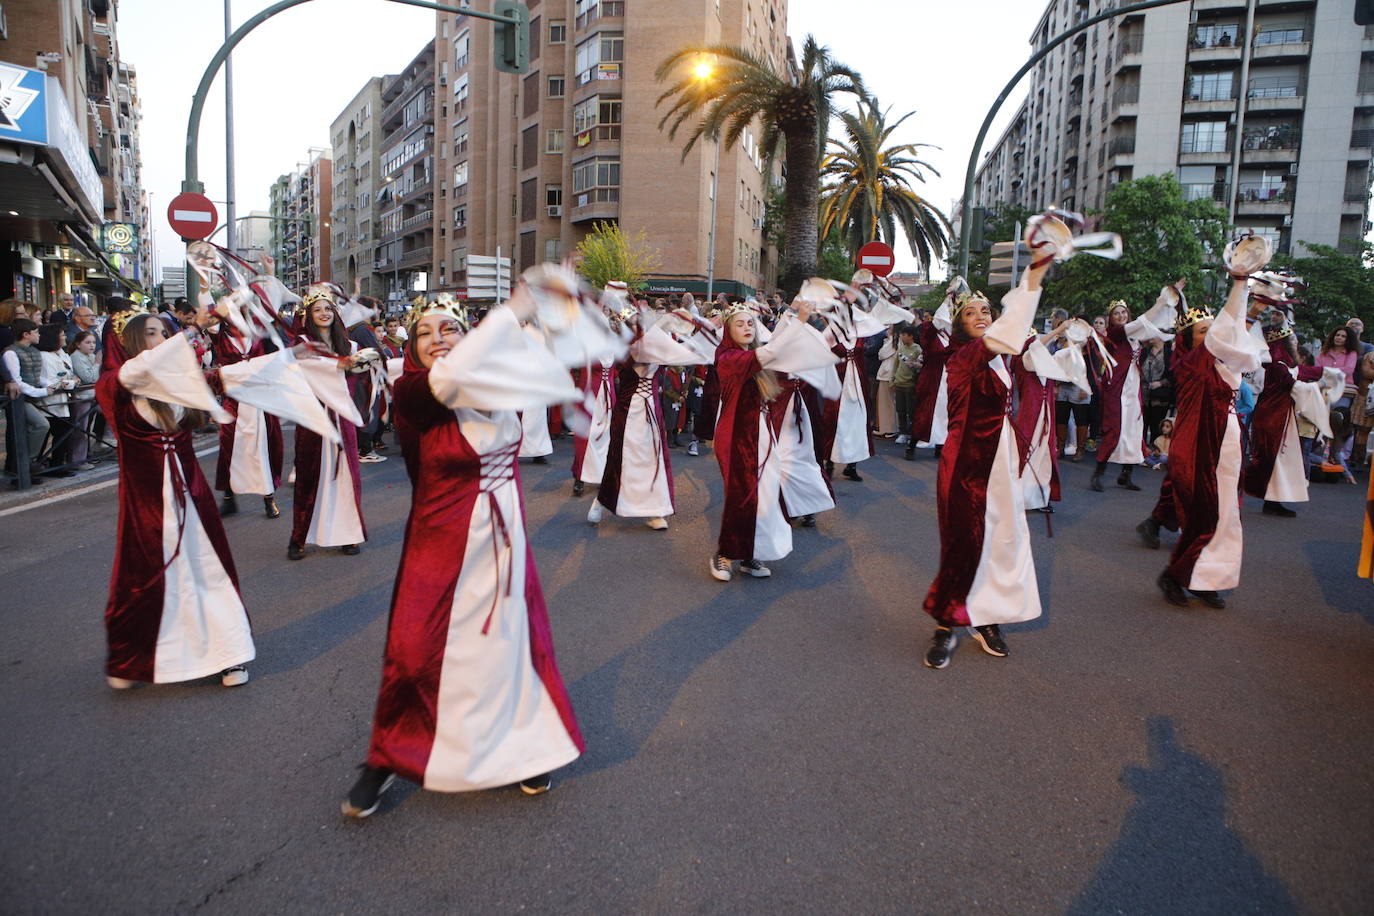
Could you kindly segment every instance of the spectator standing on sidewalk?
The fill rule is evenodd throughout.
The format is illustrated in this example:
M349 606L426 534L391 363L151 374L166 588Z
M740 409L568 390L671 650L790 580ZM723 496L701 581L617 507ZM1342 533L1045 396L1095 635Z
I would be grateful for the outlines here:
M95 393L93 387L98 380L100 371L100 358L97 352L98 338L91 330L77 330L67 346L73 370L78 382L78 390L72 393L70 404L70 420L73 428L69 458L76 470L90 470L95 467L88 460L92 414L95 407Z
M49 431L49 420L36 406L35 402L54 393L56 386L50 382L45 383L42 378L42 356L36 348L39 338L38 325L27 318L15 318L10 326L16 340L3 353L3 362L7 378L7 392L11 398L25 398L22 407L28 445L28 458L33 474L42 470L35 462ZM13 460L7 460L7 471L12 464ZM14 454L11 448L6 455Z
M72 477L74 473L64 467L68 462L72 430L68 405L69 393L77 384L70 358L63 348L65 344L65 323L48 323L39 328L39 340L36 346L42 362L41 379L55 386L54 392L39 401L39 406L47 416L52 439L48 464L51 469L47 472L49 476Z
M923 356L920 346L916 342L916 329L910 324L902 326L898 334L898 343L896 349L896 360L892 373L891 385L895 403L896 426L900 433L895 443L905 445L910 443L913 417L916 377L921 368Z
M1174 394L1172 379L1168 370L1170 347L1165 341L1157 338L1149 341L1145 348L1140 361L1140 371L1145 398L1144 413L1148 441L1153 441L1160 433L1162 423L1172 410Z

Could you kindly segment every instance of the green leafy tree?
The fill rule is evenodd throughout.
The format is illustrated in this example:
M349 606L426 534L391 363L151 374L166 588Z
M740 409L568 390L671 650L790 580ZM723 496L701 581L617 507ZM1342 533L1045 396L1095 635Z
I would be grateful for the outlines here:
M1152 306L1162 286L1181 278L1188 278L1187 294L1192 301L1215 301L1221 283L1217 270L1226 241L1227 213L1210 199L1186 200L1179 182L1171 175L1158 175L1121 182L1109 192L1097 229L1121 234L1125 254L1116 262L1083 254L1064 265L1047 292L1054 305L1090 315L1105 313L1107 305L1115 299L1125 300L1136 315Z
M822 189L820 204L820 235L827 238L833 229L839 233L852 257L868 241L880 240L896 246L898 225L906 235L912 254L924 271L944 254L949 245L950 226L945 216L914 190L913 183L925 181L924 169L939 175L935 169L917 157L920 148L930 144L889 144L893 133L914 111L889 124L873 97L860 102L857 113L840 112L845 138L828 140L829 151L821 165L821 180L828 182Z
M816 276L848 282L854 273L854 258L837 230L833 230L824 240L817 258Z
M1305 257L1277 256L1270 266L1287 269L1301 276L1306 284L1297 291L1298 302L1294 307L1294 317L1300 339L1306 344L1318 346L1333 329L1344 324L1352 317L1361 317L1365 326L1362 341L1373 342L1374 328L1374 247L1366 242L1359 242L1359 254L1348 254L1330 246L1302 242L1312 255Z
M833 96L843 92L861 98L865 95L860 74L832 59L828 50L809 35L804 42L800 62L776 73L766 60L738 46L714 45L683 48L662 61L655 74L659 82L674 80L658 99L658 104L672 100L659 124L673 139L690 119L696 119L683 148L683 157L702 139L719 138L725 150L733 147L753 123L762 129L761 146L771 175L773 163L781 153L786 166L785 197L787 202L781 285L789 296L816 270L819 236L818 227L819 163L831 114Z
M577 246L575 254L579 272L597 289L603 288L608 281L617 280L625 282L631 291L642 288L647 277L658 269L660 261L657 249L649 245L646 232L642 229L633 236L627 235L616 222L597 221L592 230Z
M1023 227L1033 212L1024 207L1004 203L989 208L984 234L986 247L972 251L969 260L969 271L965 278L971 289L984 291L994 303L1000 303L1000 296L1004 289L988 288L988 277L990 272L991 244L995 242L1009 242L1015 240L1017 223ZM948 284L941 284L932 309L938 306L944 297L944 287ZM957 246L951 253L951 261L958 263ZM932 290L928 295L933 295L936 291Z

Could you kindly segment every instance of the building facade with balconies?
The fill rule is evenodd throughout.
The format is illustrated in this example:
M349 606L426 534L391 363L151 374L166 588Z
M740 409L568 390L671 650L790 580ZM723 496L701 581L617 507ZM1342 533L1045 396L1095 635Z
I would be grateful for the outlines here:
M1370 231L1371 148L1374 144L1374 28L1353 25L1354 0L1195 0L1097 24L1053 51L1032 73L1027 101L998 145L989 152L977 176L975 203L986 206L1010 202L1036 209L1055 203L1071 209L1101 208L1108 190L1117 182L1147 175L1174 174L1190 197L1213 199L1228 211L1232 223L1268 236L1281 251L1303 254L1302 242L1351 248ZM1111 5L1105 0L1051 0L1032 37L1033 48Z
M0 41L0 85L4 86L5 129L0 137L0 298L14 296L51 308L61 294L73 292L87 304L98 308L106 296L153 289L147 198L141 184L137 79L133 67L120 59L116 0L23 0L4 4L5 38ZM110 245L103 230L108 223L130 223L135 232Z
M277 179L270 190L270 247L276 262L276 275L290 288L298 292L315 282L332 281L330 204L333 189L331 153L328 149L312 148L309 162L298 162L296 170Z
M436 88L435 43L430 41L402 72L384 77L380 91L381 111L375 126L381 133L378 173L381 180L375 185L374 254L372 269L380 281L389 310L399 309L415 295L434 289L435 207Z
M332 161L331 228L332 275L337 283L350 290L355 279L359 281L362 294L381 299L386 297L385 280L375 270L379 240L376 232L378 213L377 190L384 180L381 170L383 135L381 124L383 83L392 77L372 77L331 124Z
M510 256L514 272L568 256L600 220L618 224L632 236L644 229L649 245L658 250L659 268L647 283L650 293L706 291L712 195L716 194L714 289L744 294L776 285L777 257L763 236L764 208L772 176L766 175L756 127L718 157L713 142L700 142L683 158L684 135L673 141L657 127L663 111L654 105L665 86L654 79L655 68L674 51L693 45L727 44L748 47L782 73L788 65L786 0L724 0L684 4L665 0L548 0L532 7L530 68L523 76L495 71L490 23L438 13L436 47L437 171L434 230L436 289L466 291L468 255Z

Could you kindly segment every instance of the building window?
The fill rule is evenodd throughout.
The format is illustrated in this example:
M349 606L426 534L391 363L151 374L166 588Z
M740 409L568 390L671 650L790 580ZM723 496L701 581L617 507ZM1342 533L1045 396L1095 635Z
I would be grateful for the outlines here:
M466 247L462 247L454 250L451 258L452 272L456 274L466 270L468 252Z
M619 198L620 170L620 161L618 157L594 157L575 164L573 170L574 206L580 207L595 202L617 202Z
M621 78L621 66L624 54L624 41L623 34L619 32L602 32L580 43L575 52L576 85L581 86L595 80L617 80Z
M549 262L557 262L561 260L562 256L562 251L561 238L550 238L545 240L544 247L544 261Z
M545 153L562 153L564 148L564 129L547 129L546 136Z
M575 8L576 16L575 24L577 29L582 29L604 17L624 17L624 0L577 0Z
M466 205L454 207L452 211L452 225L455 230L465 228L466 224Z
M564 98L565 92L565 80L563 76L551 76L547 78L547 97L550 99L559 99Z
M466 154L468 146L469 126L467 117L455 124L453 134L453 153L456 158Z
M1234 73L1230 71L1198 73L1191 74L1189 79L1188 100L1193 101L1210 101L1229 100L1234 98Z
M454 62L455 70L462 70L467 67L470 61L470 32L465 30L454 39Z
M621 125L623 113L623 103L621 99L593 96L575 105L573 113L575 138L577 146L584 146L593 138L601 140L619 140L621 136Z
M454 195L458 196L465 191L469 175L469 164L466 160L454 165L453 179Z
M560 20L549 22L548 37L549 44L562 44L566 42L567 30L566 21Z
M452 109L455 113L465 111L468 99L469 78L466 73L454 80L454 96Z
M1226 152L1228 148L1228 125L1226 121L1189 122L1182 125L1180 147L1180 153L1219 153Z
M562 205L562 185L549 184L545 186L546 200L546 206L553 207Z

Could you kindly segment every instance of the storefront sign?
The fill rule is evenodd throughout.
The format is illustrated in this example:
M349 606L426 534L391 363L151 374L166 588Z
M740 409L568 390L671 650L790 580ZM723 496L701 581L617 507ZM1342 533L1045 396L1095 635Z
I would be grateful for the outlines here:
M114 222L104 224L102 234L102 248L106 253L114 255L136 255L139 249L138 227L134 224Z

